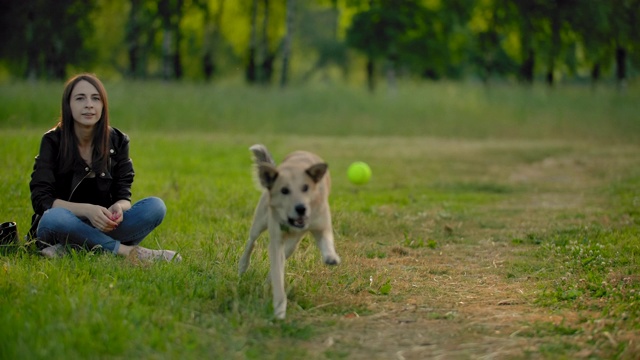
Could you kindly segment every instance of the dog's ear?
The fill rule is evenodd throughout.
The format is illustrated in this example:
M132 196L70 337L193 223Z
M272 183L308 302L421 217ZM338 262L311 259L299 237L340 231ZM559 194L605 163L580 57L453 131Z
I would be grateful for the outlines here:
M306 172L311 178L315 183L318 183L323 177L326 173L328 169L328 164L324 163L319 163L313 165L306 170Z
M275 166L271 164L266 162L261 162L263 163L258 164L258 177L261 185L266 189L271 190L278 176L278 172Z

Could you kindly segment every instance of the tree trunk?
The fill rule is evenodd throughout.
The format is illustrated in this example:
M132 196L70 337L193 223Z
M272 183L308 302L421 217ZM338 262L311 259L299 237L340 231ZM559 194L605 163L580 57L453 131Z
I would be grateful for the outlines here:
M374 92L375 90L376 85L375 78L375 64L374 60L372 56L367 57L366 69L367 81L368 88L370 92Z
M270 83L273 75L273 63L275 55L270 49L269 43L268 28L270 16L269 17L270 9L269 4L269 0L264 0L262 35L262 40L259 48L260 50L260 58L261 62L259 78L259 82L265 84Z
M172 77L172 70L171 63L172 55L171 57L172 38L170 29L164 27L163 31L162 52L162 76L164 80L170 80Z
M182 70L181 59L179 50L181 38L180 29L180 25L182 14L182 6L183 0L163 0L158 3L158 11L162 20L163 35L162 50L162 64L163 79L168 80L182 77Z
M601 67L599 62L597 62L593 65L591 73L591 81L593 88L597 84L600 78L601 74Z
M218 9L212 20L211 11L207 2L203 3L202 6L204 14L204 30L202 68L206 81L210 81L215 73L216 69L215 57L216 47L220 39L220 34L222 23L222 17L224 9L224 0L220 0Z
M257 20L257 14L258 0L252 0L251 14L250 37L248 55L249 58L246 70L246 78L247 82L251 84L255 83L257 79L256 68L256 56L257 36L256 32Z
M179 45L181 41L181 35L178 33L176 33L176 48L174 52L172 61L174 78L177 79L182 79L183 75L182 66L181 56L179 50Z
M135 79L141 77L141 73L140 69L141 63L141 57L140 32L141 27L140 24L141 0L130 0L130 10L128 20L126 27L126 35L127 51L129 63L128 71L127 72L129 76Z
M211 19L211 11L207 2L200 5L203 13L203 37L202 50L203 48L202 57L202 69L204 76L206 82L210 81L215 70L215 64L213 58L213 49L214 25Z
M183 0L177 0L175 8L175 17L172 23L172 30L175 39L172 58L173 74L175 79L182 79L183 75L182 60L180 50L181 45L182 41L182 34L180 30L180 25L182 18L183 4Z
M626 49L622 46L618 45L616 49L616 77L618 88L621 89L626 85L626 69L627 53Z
M554 77L556 57L557 57L560 49L560 24L560 20L558 12L558 8L557 3L554 2L554 11L552 12L551 25L551 45L549 53L548 62L547 74L546 79L548 85L553 86L555 81Z
M175 41L172 58L173 72L175 79L181 79L183 75L182 63L180 49L182 41L182 34L180 30L180 25L182 18L183 4L184 0L176 0L175 9L175 16L172 23L172 31L174 35Z
M529 49L525 58L521 66L520 71L522 81L528 84L533 84L534 76L534 70L535 60L534 53L533 49Z
M60 37L54 34L49 45L48 51L45 52L45 66L47 77L53 79L60 80L64 80L66 76L66 66L67 62L64 49L64 42Z
M31 81L35 81L38 76L38 46L36 45L35 36L36 29L35 22L35 10L30 7L27 17L26 34L27 61L26 78Z
M295 4L295 0L286 0L286 32L284 41L283 52L283 62L281 76L280 86L285 87L288 83L289 71L291 56L291 52L293 33L293 24Z
M521 52L522 62L519 69L519 80L523 83L530 85L533 84L535 63L535 53L533 47L533 34L534 32L532 20L532 16L534 6L531 1L518 1L520 32Z

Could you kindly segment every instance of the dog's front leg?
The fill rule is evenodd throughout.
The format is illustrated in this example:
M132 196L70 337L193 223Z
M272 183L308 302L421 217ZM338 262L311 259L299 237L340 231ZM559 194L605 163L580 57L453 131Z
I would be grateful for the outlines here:
M323 259L324 263L328 265L338 265L341 261L340 257L336 252L334 242L333 231L331 227L329 227L322 230L311 231L321 252Z
M275 226L271 226L269 230L270 236L269 252L270 262L270 273L273 298L273 305L275 318L280 319L284 319L286 315L287 300L286 296L284 283L285 271L285 253L281 230Z
M267 197L263 194L256 208L250 230L248 239L246 243L244 251L239 261L238 270L239 275L244 274L250 265L251 258L251 254L254 248L255 242L260 235L268 228L268 220Z
M247 240L244 251L239 261L238 267L238 271L239 275L243 275L249 267L251 259L251 254L254 248L255 242L260 235L266 228L266 221L262 222L259 219L254 221L254 223L251 228L248 240Z

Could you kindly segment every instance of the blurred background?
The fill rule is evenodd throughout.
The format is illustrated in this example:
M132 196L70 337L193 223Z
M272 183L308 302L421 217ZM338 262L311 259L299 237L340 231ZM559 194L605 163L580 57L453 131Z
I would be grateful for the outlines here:
M563 82L594 84L622 87L638 78L640 66L640 0L261 0L1 0L0 5L0 80L62 80L79 71L95 72L104 79L222 82L229 79L266 86L284 86L315 81L357 84L374 91L381 84L393 86L397 80L471 80L482 82L542 83L551 86Z

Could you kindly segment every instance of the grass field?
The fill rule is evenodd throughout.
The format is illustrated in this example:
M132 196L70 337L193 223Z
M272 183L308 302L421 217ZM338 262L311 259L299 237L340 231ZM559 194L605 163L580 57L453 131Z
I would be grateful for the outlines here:
M164 223L142 243L150 247L180 250L183 263L142 265L104 254L75 252L61 259L44 259L26 245L2 248L0 263L0 359L60 358L313 359L639 358L640 347L640 88L633 86L621 93L609 89L484 87L467 84L404 84L396 90L371 95L360 89L320 86L284 90L191 84L135 83L107 83L113 125L129 133L135 169L134 200L153 195L163 197L169 209ZM258 141L267 145L277 160L296 148L318 152L330 165L333 182L331 201L337 249L343 261L338 267L324 267L313 241L305 241L287 264L288 318L284 321L272 320L265 235L258 243L249 272L239 279L236 269L259 193L252 182L249 146ZM59 83L0 84L0 158L3 164L0 221L14 220L24 235L32 212L27 184L42 133L56 123L62 87ZM358 187L347 182L345 174L350 162L364 160L374 169L371 183Z

